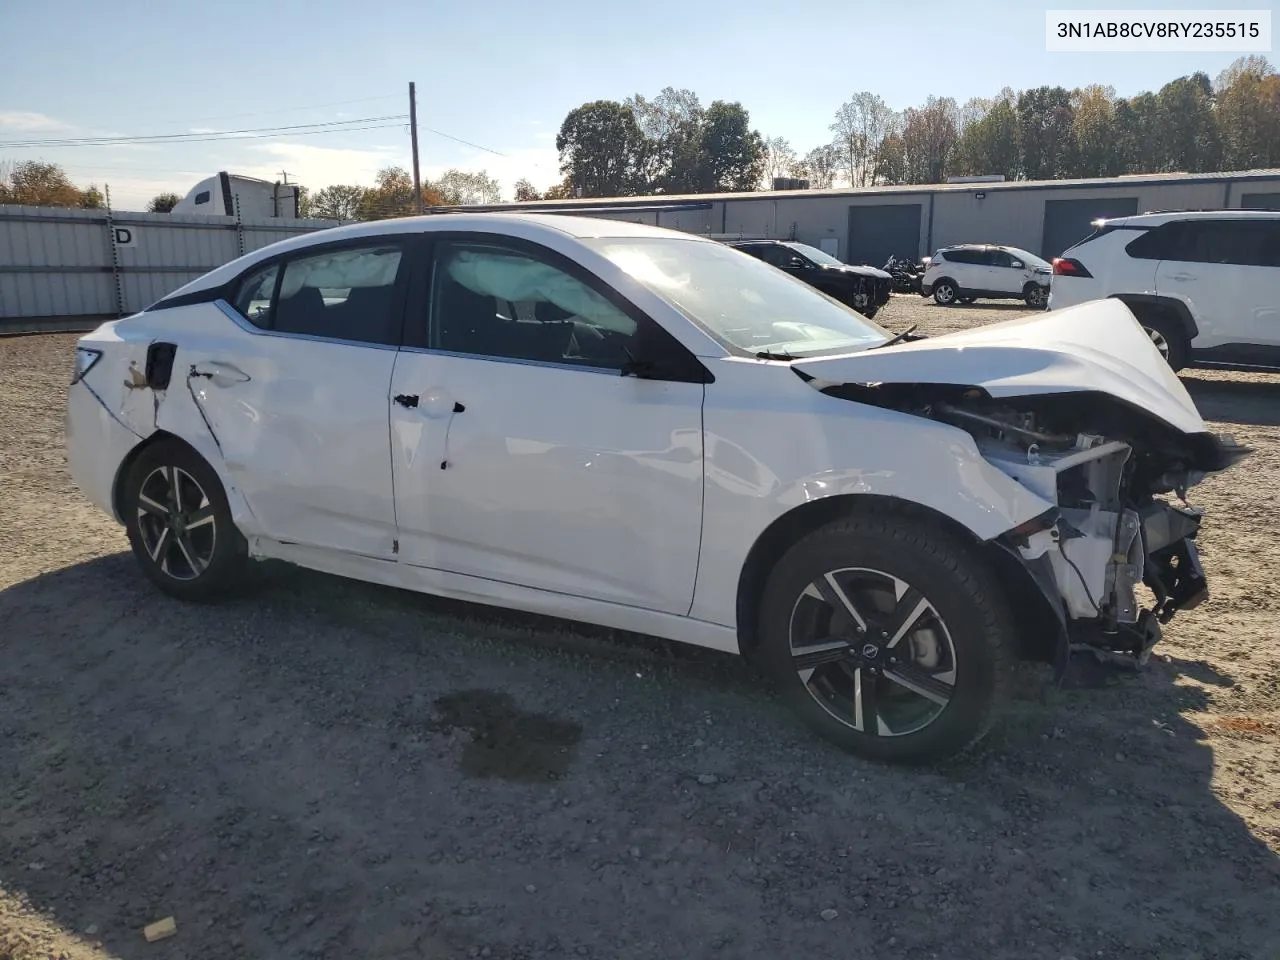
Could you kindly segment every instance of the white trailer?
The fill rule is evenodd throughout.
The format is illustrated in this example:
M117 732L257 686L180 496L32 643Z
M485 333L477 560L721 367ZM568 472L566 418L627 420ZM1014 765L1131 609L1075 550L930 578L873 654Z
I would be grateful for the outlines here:
M173 209L172 213L237 216L237 212L242 219L257 219L274 217L299 219L299 189L296 185L231 174L224 171L198 182Z

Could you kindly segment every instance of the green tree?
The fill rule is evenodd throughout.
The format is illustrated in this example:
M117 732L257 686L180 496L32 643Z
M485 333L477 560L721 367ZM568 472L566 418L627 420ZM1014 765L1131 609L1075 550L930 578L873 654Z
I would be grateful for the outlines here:
M638 160L641 184L639 190L652 193L685 193L698 191L702 161L700 137L704 111L696 94L691 90L667 87L651 100L638 93L625 101L624 106L630 107L644 138L644 147Z
M81 208L88 209L104 209L106 205L104 194L100 191L96 185L91 183L88 188L82 191L79 201L77 205Z
M146 210L153 213L168 213L183 199L175 193L171 192L162 192L154 197L148 202Z
M1110 86L1091 85L1073 92L1072 99L1076 168L1069 174L1076 177L1110 177L1120 172L1120 160L1117 152L1115 90Z
M535 201L543 199L541 195L529 180L525 178L521 178L515 183L514 190L515 202L524 202Z
M1154 94L1147 92L1126 100L1118 100L1115 105L1113 122L1114 136L1115 166L1118 173L1135 174L1158 172L1164 168L1160 146L1158 123L1158 103Z
M453 169L449 169L437 180L429 184L429 188L439 193L443 198L444 203L450 205L466 205L495 204L501 202L501 188L497 181L484 171L474 172Z
M1270 62L1263 56L1254 55L1239 58L1220 74L1216 83L1216 112L1222 139L1224 167L1235 170L1270 168L1280 163L1280 80Z
M954 99L929 97L924 108L906 110L901 138L906 183L940 183L945 179L949 158L958 138L957 120L958 109Z
M1043 180L1070 176L1074 166L1074 142L1072 132L1073 113L1070 92L1061 87L1043 86L1019 93L1017 104L1018 130L1023 174L1027 180Z
M762 137L758 132L750 129L748 112L737 102L714 101L707 109L703 119L701 134L703 161L702 185L705 190L753 191L759 182L764 160L764 146Z
M1162 157L1162 168L1170 171L1205 172L1219 169L1222 157L1222 143L1214 110L1212 86L1206 73L1198 72L1192 75L1174 80L1162 87L1157 96L1157 117Z
M316 192L310 199L307 215L312 218L346 221L361 219L361 210L367 191L363 186L335 184L326 187Z
M812 149L796 165L796 175L809 179L813 189L831 189L838 170L839 160L838 151L833 144L824 144Z
M582 105L570 112L561 125L556 141L562 171L575 190L585 197L632 196L641 185L642 159L646 149L645 140L631 108L613 101L599 100Z
M785 137L772 137L763 140L764 151L762 164L764 190L772 189L772 183L777 178L793 176L798 162L796 152Z
M887 135L878 146L873 157L873 182L888 185L899 185L907 182L907 167L905 150L902 135L895 130Z
M1018 123L1015 105L1017 96L1007 89L979 118L973 119L965 125L954 148L952 172L958 175L1002 175L1008 180L1016 179L1020 172L1020 156L1018 146Z

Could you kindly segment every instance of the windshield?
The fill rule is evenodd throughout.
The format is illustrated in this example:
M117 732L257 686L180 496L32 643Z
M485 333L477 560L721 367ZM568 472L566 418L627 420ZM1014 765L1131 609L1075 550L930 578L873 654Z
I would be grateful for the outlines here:
M785 245L805 256L817 264L843 266L843 262L817 248L801 243L793 242Z
M796 357L863 349L888 339L885 331L854 311L806 284L746 254L719 243L665 238L629 238L583 240L651 291L665 299L723 343L750 354L769 352Z
M1021 260L1029 267L1036 268L1051 269L1051 265L1046 261L1039 257L1027 251L1017 248L1006 248L1009 253L1014 257Z

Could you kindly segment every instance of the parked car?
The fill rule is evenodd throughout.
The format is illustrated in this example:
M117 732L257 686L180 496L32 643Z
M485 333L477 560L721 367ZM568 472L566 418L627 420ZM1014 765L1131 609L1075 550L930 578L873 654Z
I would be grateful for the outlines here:
M1049 308L1056 309L1099 298L1115 298L1125 303L1175 371L1187 366L1280 370L1280 211L1222 210L1147 214L1094 222L1094 232L1055 259Z
M1159 623L1207 595L1194 541L1201 515L1160 498L1230 464L1241 452L1209 432L1186 391L1122 304L1112 301L909 343L787 274L713 240L631 223L549 215L457 214L359 224L284 240L215 269L134 316L105 323L79 340L66 413L70 473L90 499L123 524L141 571L165 594L206 601L230 591L250 559L274 558L346 577L618 628L758 658L805 720L829 739L863 756L913 761L951 755L983 735L1007 688L1006 672L1015 656L1064 663L1070 641L1141 661L1159 636ZM1139 610L1138 581L1154 591L1154 608Z
M731 246L787 272L872 319L890 298L892 278L888 272L868 266L847 264L821 250L797 241L732 241Z
M1013 247L994 245L962 244L938 249L929 260L922 281L921 296L932 296L938 305L949 306L959 303L971 303L978 299L1021 299L1032 308L1043 308L1048 300L1052 270L1050 263L1024 250Z

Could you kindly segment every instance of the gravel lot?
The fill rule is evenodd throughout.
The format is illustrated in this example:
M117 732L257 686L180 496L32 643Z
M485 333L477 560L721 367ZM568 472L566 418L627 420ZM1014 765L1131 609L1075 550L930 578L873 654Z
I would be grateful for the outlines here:
M80 497L66 476L62 446L63 401L74 336L0 338L0 959L66 957L780 958L1280 958L1280 655L1276 547L1280 518L1280 377L1192 373L1183 378L1207 416L1257 450L1244 465L1199 487L1195 501L1211 513L1201 538L1214 599L1171 623L1152 667L1137 677L1076 675L1067 689L1049 688L1045 671L1025 669L1009 717L972 757L934 770L899 770L853 761L803 731L738 659L267 566L242 598L216 607L185 606L156 594L135 571L122 531ZM895 330L913 322L929 333L1020 315L1019 305L945 309L900 296L882 318ZM148 945L140 928L167 915L176 918L177 936Z

